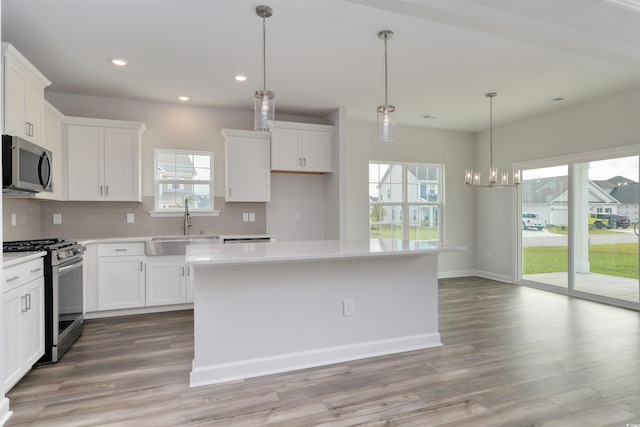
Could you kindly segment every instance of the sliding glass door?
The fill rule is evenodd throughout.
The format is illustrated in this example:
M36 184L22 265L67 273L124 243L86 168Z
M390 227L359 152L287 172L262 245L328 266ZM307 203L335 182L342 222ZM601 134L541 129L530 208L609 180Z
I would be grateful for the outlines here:
M583 297L625 306L640 307L639 238L634 229L640 220L639 213L640 197L638 155L609 158L591 156L588 161L577 161L540 168L523 168L520 198L520 207L522 219L520 268L522 283Z

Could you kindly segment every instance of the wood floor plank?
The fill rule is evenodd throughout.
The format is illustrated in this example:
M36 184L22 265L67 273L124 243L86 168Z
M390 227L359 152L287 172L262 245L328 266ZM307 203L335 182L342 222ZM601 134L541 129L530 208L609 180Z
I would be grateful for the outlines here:
M276 426L280 427L339 426L387 427L392 426L614 426L640 422L640 313L476 277L441 280L439 285L440 327L444 347L371 358L205 387L189 388L189 374L193 357L193 314L190 310L88 320L84 334L59 363L35 368L7 394L14 414L6 426L125 427Z

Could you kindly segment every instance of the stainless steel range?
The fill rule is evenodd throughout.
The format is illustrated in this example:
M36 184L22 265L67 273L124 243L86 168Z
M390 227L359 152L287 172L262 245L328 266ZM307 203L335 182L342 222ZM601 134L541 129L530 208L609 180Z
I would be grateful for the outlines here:
M45 353L38 363L40 364L57 362L70 347L82 334L83 326L83 256L85 248L76 242L56 238L48 239L3 242L3 252L14 252L47 251L44 258L45 276Z

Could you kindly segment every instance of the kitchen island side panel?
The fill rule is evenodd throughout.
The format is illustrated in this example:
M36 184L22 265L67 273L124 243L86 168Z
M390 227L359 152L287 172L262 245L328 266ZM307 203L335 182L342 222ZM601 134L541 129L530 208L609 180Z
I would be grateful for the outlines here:
M195 265L194 340L195 350L190 386L211 384L374 356L439 346L437 286L437 254L406 254L397 256L247 264ZM344 316L344 302L353 302L353 315Z

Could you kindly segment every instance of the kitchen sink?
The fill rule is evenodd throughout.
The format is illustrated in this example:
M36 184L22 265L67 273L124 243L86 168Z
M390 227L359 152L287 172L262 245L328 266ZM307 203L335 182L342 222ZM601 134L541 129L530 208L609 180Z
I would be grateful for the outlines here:
M187 245L194 245L222 244L223 240L218 236L206 235L199 235L195 236L172 236L154 237L147 241L145 247L145 252L147 256L185 255Z

